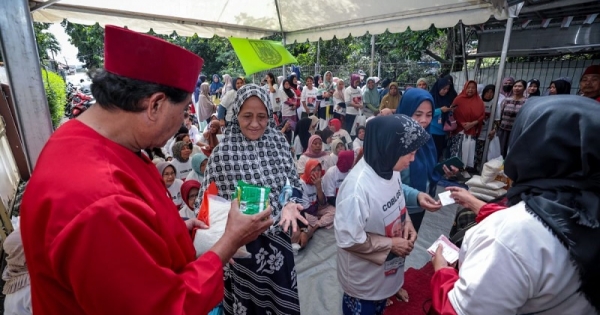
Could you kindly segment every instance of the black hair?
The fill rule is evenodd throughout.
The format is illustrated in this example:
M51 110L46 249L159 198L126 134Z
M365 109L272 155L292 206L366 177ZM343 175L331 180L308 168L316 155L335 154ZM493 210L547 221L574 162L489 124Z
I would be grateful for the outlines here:
M244 86L246 83L246 82L244 78L242 77L237 77L233 83L233 85L232 86L235 91L237 91L236 85L238 80L242 80Z
M156 93L164 93L171 102L176 103L180 103L186 100L190 94L183 90L176 88L154 83L128 78L114 74L104 70L102 70L93 76L91 89L94 97L99 105L106 110L120 109L129 112L140 112L146 109L141 107L140 102L144 99Z
M276 84L277 82L275 78L273 73L269 72L268 71L267 75L271 80L273 84Z
M483 90L482 89L481 97L484 102L488 102L492 100L494 96L492 96L492 99L485 99L485 97L484 97L487 92L491 90L491 91L495 92L495 85L490 84L490 85L485 86Z
M327 139L333 136L334 133L328 128L321 130L314 133L320 136L323 143L327 143Z
M291 90L292 86L291 80L287 79L282 82L282 87L284 91L289 98L293 98L295 97L295 93ZM289 84L290 88L285 89L285 83L287 82Z
M312 76L308 76L305 78L305 82L309 80L309 79L314 82L314 78Z
M512 85L515 86L513 85L517 83L521 83L524 87L525 88L527 88L527 82L524 80L516 80L515 83Z

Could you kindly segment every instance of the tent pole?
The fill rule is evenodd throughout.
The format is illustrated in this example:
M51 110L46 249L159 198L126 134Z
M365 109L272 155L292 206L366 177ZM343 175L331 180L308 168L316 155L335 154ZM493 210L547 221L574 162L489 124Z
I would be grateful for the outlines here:
M375 47L375 35L372 35L371 38L371 59L369 76L371 76L372 77L374 73L374 65Z
M465 79L465 83L469 81L468 68L468 64L466 58L466 51L465 32L465 28L463 23L461 19L460 24L460 30L461 46L463 63Z
M381 79L381 61L378 62L378 66L377 75L378 73L377 77Z
M4 2L0 15L0 38L1 48L7 70L7 74L11 88L11 93L14 101L19 132L22 140L30 173L34 168L42 148L52 133L53 129L49 109L42 79L40 64L28 0L13 0Z
M507 53L509 46L510 39L513 22L513 18L512 16L507 19L505 33L501 55L500 63L497 75L496 87L495 90L494 97L492 101L492 107L490 113L489 123L487 127L487 134L489 135L493 128L495 120L496 112L498 108L497 104L500 91L502 84L502 79L504 75L505 65L506 61ZM487 156L489 149L490 139L488 138L485 142L484 150L483 154L482 161L487 161Z
M315 67L315 74L319 74L320 72L320 38L317 43L317 59Z
M282 75L284 78L285 81L286 77L286 65L283 65L282 68ZM285 33L282 33L282 42L285 48L286 42L286 40Z

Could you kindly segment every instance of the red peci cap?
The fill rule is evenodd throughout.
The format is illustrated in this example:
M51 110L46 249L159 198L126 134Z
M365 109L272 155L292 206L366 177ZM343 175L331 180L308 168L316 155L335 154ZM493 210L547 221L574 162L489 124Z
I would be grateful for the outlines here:
M195 54L183 48L153 36L139 33L112 25L106 25L105 29L104 50L104 67L106 71L120 76L163 85L180 89L192 93L195 88L198 76L203 66L203 59Z
M591 65L585 70L582 76L590 74L593 74L600 75L600 65Z

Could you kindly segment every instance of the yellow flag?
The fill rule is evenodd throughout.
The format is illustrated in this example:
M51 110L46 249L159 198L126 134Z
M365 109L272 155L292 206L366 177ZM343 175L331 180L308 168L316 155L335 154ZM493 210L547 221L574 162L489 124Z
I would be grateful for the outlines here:
M229 39L245 71L247 76L257 72L274 68L289 64L298 63L294 56L284 47L282 43L276 41L260 40L255 40L231 37Z

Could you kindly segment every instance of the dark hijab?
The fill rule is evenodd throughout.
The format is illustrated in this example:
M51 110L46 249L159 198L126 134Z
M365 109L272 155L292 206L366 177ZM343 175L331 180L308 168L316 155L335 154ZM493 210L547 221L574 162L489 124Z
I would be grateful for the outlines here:
M531 94L528 95L531 96L539 96L541 95L540 88L541 84L539 80L535 79L531 79L526 86L527 89L530 85L536 85L538 89L537 90L535 93Z
M447 95L452 98L453 101L458 95L458 94L455 88L454 83L454 78L450 75L449 74L443 77L443 78L449 81L450 83L450 89Z
M431 136L428 141L417 150L414 161L410 165L410 186L422 192L430 193L427 188L427 183L429 180L429 188L437 188L437 183L442 176L434 170L437 163L437 152L433 138ZM405 92L396 111L397 114L402 114L411 117L420 105L425 101L431 102L433 108L436 106L431 94L425 90L414 88ZM429 126L425 129L429 134ZM433 113L434 108L431 109Z
M288 98L292 98L296 97L296 94L292 91L292 87L293 85L292 80L288 79L287 79L282 82L282 87L284 91L288 97ZM285 88L285 82L289 82L288 83L290 87L291 88Z
M399 158L412 152L418 149L429 140L430 136L420 125L408 116L395 114L397 115L379 116L374 118L367 124L363 149L364 158L367 164L381 177L387 180L391 179L394 171L393 169Z
M571 87L571 83L565 80L557 79L559 80L552 81L551 84L553 83L555 85L557 93L557 95L566 95L570 94Z
M292 74L288 77L288 81L290 85L290 88L296 90L294 89L298 89L298 85L293 83L293 79L294 77L299 78L295 75L297 74Z
M303 118L296 124L295 134L299 137L300 141L301 144L303 148L303 152L307 150L308 146L308 142L311 136L310 131L309 132L312 122L313 121L309 118ZM299 156L302 152L296 152Z
M515 121L511 135L508 154L505 163L505 172L514 182L507 195L512 206L521 201L525 202L527 210L540 220L568 250L571 258L578 270L581 280L581 290L592 305L600 312L600 148L597 144L597 139L600 132L600 121L589 113L597 111L598 103L594 100L577 96L558 95L558 96L533 98L527 101L520 111Z
M454 89L452 81L445 77L437 80L432 87L430 93L433 98L435 108L448 107L451 105L457 95ZM450 112L443 113L443 111L441 115L442 119L442 125L446 123L449 118ZM438 92L447 86L449 86L449 89L445 96L441 96Z
M481 98L484 102L488 102L492 100L494 96L491 96L493 97L489 99L485 99L484 96L487 92L491 90L492 91L495 93L495 85L490 84L490 85L485 86L481 94ZM539 93L539 90L538 91Z

